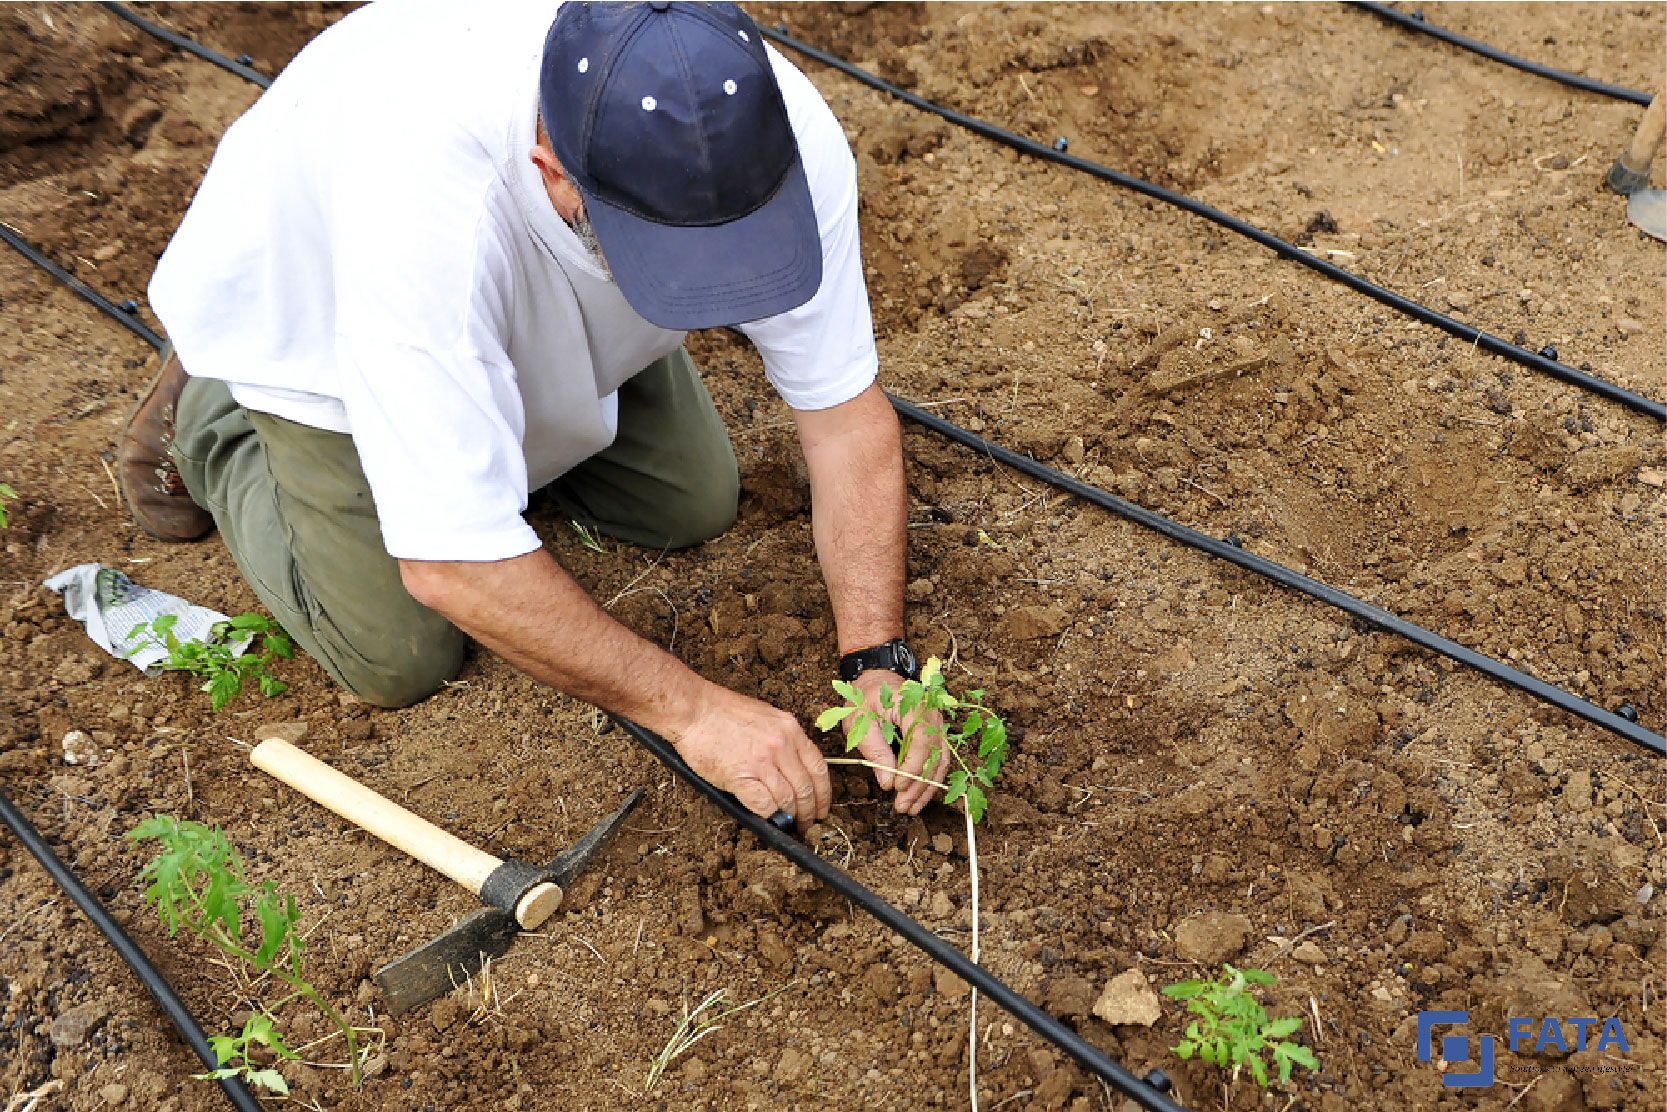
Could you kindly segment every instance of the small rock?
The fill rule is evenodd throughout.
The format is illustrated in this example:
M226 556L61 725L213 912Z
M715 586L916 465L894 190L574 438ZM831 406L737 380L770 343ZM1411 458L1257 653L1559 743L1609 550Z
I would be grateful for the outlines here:
M1091 1015L1095 1006L1096 994L1092 984L1083 977L1072 973L1066 973L1051 979L1043 998L1043 1005L1049 1013L1059 1018L1081 1018Z
M923 601L933 593L935 585L932 579L923 577L911 581L907 587L907 594L910 601L917 602Z
M1093 1014L1112 1025L1131 1025L1150 1026L1161 1017L1161 1001L1140 969L1131 969L1109 980L1093 1007Z
M55 1018L50 1027L50 1040L53 1045L66 1048L78 1046L84 1042L89 1034L101 1024L108 1014L108 1008L100 1002L90 1002L70 1009Z
M1321 948L1311 940L1306 940L1297 946L1292 953L1292 957L1297 961L1312 965L1324 964L1327 960L1327 956Z
M1653 487L1660 488L1667 485L1667 471L1656 469L1646 468L1639 471L1636 479L1642 483Z
M934 894L930 903L929 913L932 918L939 919L948 919L954 916L955 909L954 905L947 893L941 891Z
M701 1058L695 1057L686 1061L682 1070L682 1075L686 1081L698 1083L706 1078L708 1071L707 1066Z
M1208 912L1183 921L1175 930L1176 952L1183 959L1197 961L1208 966L1216 966L1237 955L1243 950L1252 927L1250 919L1240 913Z
M1578 769L1571 772L1563 792L1564 805L1570 811L1577 814L1592 809L1592 789L1590 772L1585 769Z
M70 730L63 738L61 744L63 761L67 765L83 765L91 767L98 763L99 753L98 746L89 735L79 730Z
M1200 877L1204 883L1213 884L1222 884L1227 882L1232 875L1233 863L1230 857L1220 854L1211 854L1206 857L1202 865Z
M781 1083L789 1083L797 1081L811 1064L813 1060L810 1055L795 1047L790 1046L784 1049L772 1074L772 1080Z
M933 849L939 854L947 855L952 852L954 844L952 837L946 833L938 833L933 837L932 842Z
M1616 322L1616 327L1623 335L1628 337L1644 332L1644 324L1632 318L1625 318Z
M966 982L946 968L939 967L934 970L934 986L938 994L942 997L953 1000L966 995L970 990Z
M389 1058L387 1054L378 1054L364 1063L362 1067L363 1078L370 1079L376 1077L385 1072L389 1064Z
M309 724L303 721L293 721L266 725L259 728L256 732L258 740L277 739L296 745L308 734Z
M99 1096L105 1106L110 1107L120 1106L126 1099L129 1092L128 1086L118 1082L103 1085L99 1091Z
M1074 465L1082 463L1085 457L1085 444L1082 436L1072 436L1065 442L1062 453L1066 461Z

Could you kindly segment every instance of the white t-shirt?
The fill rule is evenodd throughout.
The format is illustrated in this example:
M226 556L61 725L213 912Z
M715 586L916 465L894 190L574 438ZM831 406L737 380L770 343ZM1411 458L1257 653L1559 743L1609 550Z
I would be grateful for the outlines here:
M634 312L553 208L528 153L536 139L538 68L554 2L437 3L401 0L360 8L313 41L228 132L149 286L150 299L190 374L226 380L240 405L353 437L377 507L386 549L398 559L485 561L515 557L541 543L523 517L528 495L614 441L619 384L680 345L684 334L658 329ZM768 377L790 407L820 410L852 399L875 380L877 358L859 251L855 165L837 120L805 76L772 50L771 57L805 164L823 242L825 276L816 297L792 312L740 326L761 351Z

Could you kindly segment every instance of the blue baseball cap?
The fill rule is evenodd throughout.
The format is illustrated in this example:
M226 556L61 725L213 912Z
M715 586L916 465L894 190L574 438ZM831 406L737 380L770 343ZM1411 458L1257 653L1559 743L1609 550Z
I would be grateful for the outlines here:
M620 290L638 314L659 327L684 330L743 323L787 311L808 301L821 285L821 242L811 194L782 96L756 24L733 3L593 3L563 2L545 41L540 80L540 108L553 151L584 200L586 213Z

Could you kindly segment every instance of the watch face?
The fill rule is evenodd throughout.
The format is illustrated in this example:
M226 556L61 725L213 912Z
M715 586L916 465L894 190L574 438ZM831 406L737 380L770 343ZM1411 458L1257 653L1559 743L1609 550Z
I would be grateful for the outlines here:
M894 643L896 652L896 660L900 666L899 671L906 677L915 677L918 673L918 662L912 650L903 642L898 641Z

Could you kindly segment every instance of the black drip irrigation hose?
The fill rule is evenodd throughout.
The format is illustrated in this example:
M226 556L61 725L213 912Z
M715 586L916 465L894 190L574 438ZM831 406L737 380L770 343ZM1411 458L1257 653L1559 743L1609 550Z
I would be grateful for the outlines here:
M1633 89L1572 73L1516 56L1458 33L1427 22L1421 11L1409 14L1373 0L1347 0L1350 4L1409 30L1429 35L1489 59L1562 84L1616 99L1647 106L1652 98L1650 93Z
M53 879L68 895L134 971L208 1071L217 1068L220 1063L204 1032L184 1003L141 948L112 917L99 900L55 853L37 830L4 791L0 789L0 817ZM217 1079L220 1086L238 1112L262 1112L262 1107L238 1076Z
M264 89L270 86L272 79L251 68L241 60L235 61L208 48L183 35L148 20L122 5L111 0L100 0L101 6L157 38L221 67Z
M1055 162L1161 201L1223 226L1370 298L1489 352L1603 397L1660 420L1667 421L1667 404L1568 366L1459 321L1372 282L1205 203L1091 161L1064 152L995 125L948 108L903 89L840 58L795 39L780 29L760 28L767 37L923 111L929 112L972 132L1041 160Z
M892 406L904 417L981 454L1158 533L1329 604L1373 626L1402 637L1621 736L1659 755L1667 756L1667 738L1607 710L1317 580L1136 505L972 433L888 393Z
M134 302L132 311L125 310L72 275L24 240L7 224L0 222L0 238L32 262L109 316L159 350L166 341L133 315L138 309Z
M1151 1112L1185 1112L1183 1106L1148 1082L1114 1062L1072 1030L837 867L816 855L804 844L743 807L733 796L720 790L693 771L668 742L652 732L616 714L613 719L642 746L765 845L784 856L845 899L858 906L1076 1060L1086 1070Z

